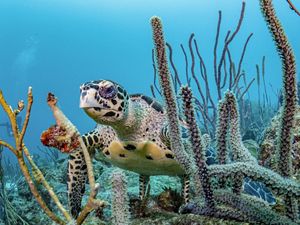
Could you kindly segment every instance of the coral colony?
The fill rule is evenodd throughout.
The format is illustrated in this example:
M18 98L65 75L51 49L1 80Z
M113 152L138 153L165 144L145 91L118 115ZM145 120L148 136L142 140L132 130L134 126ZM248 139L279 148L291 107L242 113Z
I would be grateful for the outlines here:
M219 104L213 103L217 111L211 120L206 109L201 108L202 115L206 116L204 122L213 123L216 148L215 157L216 164L208 163L207 151L210 141L209 134L202 135L198 125L196 108L199 104L194 96L188 81L188 86L183 86L176 71L175 77L171 76L168 65L167 48L172 56L172 48L165 42L161 18L155 16L151 18L154 46L153 56L154 66L158 73L160 88L155 87L163 97L168 125L168 135L171 148L177 162L185 171L185 178L189 178L184 181L183 200L184 204L176 212L178 220L173 220L173 224L186 224L190 222L209 221L228 221L241 223L262 224L299 224L299 210L300 184L294 177L297 164L293 162L293 157L297 157L293 145L293 135L298 104L297 100L296 65L292 49L272 5L272 0L261 0L261 9L273 38L282 62L283 74L283 99L282 106L277 117L277 127L276 146L272 148L264 144L265 151L272 157L272 166L264 167L265 158L258 159L252 155L243 142L241 133L238 100L244 96L253 81L248 84L244 93L240 93L238 98L234 88L240 78L241 71L238 72L238 78L232 77L229 90L222 96L222 85L220 73L222 66L215 63L216 81L219 99ZM83 159L84 164L77 168L82 169L82 173L74 178L83 180L68 183L68 189L75 191L69 194L70 209L67 209L43 174L41 168L35 163L24 142L24 138L29 121L33 98L31 86L28 90L28 101L25 107L23 101L19 102L17 109L13 109L6 101L1 91L0 94L0 103L9 119L15 142L14 146L0 139L0 145L14 154L31 192L43 211L54 223L63 225L72 224L94 224L89 220L90 216L101 215L110 203L96 198L97 193L101 191L102 184L95 181L93 165L87 147L86 137L80 135L77 129L57 106L57 98L49 92L47 102L56 120L56 124L44 132L41 137L43 144L56 148L65 153L71 153L75 149L81 149L70 156ZM124 225L134 223L134 206L127 194L127 183L126 174L118 169L111 174L112 189L111 212L111 224ZM269 196L275 197L274 202L281 202L281 209L261 199L243 192L243 183L248 179L257 182L270 190ZM7 205L3 212L7 217L7 224L13 224L13 220L23 224L28 224L22 217L18 219L13 207L0 187L0 205ZM143 208L148 204L144 202L149 200L149 186L140 186L141 198L139 206ZM182 137L180 111L183 115L189 138L189 149L185 145ZM81 199L85 191L85 183L87 179L89 186L89 194L82 208ZM226 46L230 43L239 29L244 12L244 2L240 21L236 30L226 41ZM26 115L22 127L17 122L17 116L26 108ZM181 110L176 95L178 90L182 103ZM207 95L204 106L213 101L211 97ZM193 188L194 197L190 199L189 188ZM70 160L69 168L78 166ZM169 57L172 68L174 68L172 57ZM41 185L47 194L41 194ZM194 36L192 35L189 43L191 47ZM288 1L294 11L298 12L296 8ZM51 207L45 196L51 199ZM0 170L0 178L5 171ZM148 177L140 177L143 182ZM194 214L189 218L184 214ZM148 103L154 103L149 98ZM154 86L151 87L154 95ZM227 53L226 48L223 56ZM208 126L204 127L207 131Z

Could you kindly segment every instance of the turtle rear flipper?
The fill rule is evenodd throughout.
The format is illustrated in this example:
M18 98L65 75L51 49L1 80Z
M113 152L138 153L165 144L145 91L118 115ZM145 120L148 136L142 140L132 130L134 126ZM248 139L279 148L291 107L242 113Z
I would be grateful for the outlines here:
M71 215L75 218L77 218L81 209L81 205L82 197L85 191L85 185L87 178L87 167L84 158L83 153L81 149L78 149L78 151L70 155L68 163L68 198Z

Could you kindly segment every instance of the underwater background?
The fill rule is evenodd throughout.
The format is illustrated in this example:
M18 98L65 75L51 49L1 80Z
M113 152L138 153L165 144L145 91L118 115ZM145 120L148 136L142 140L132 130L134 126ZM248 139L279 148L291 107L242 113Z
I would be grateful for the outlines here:
M202 56L205 62L212 95L217 102L217 92L214 85L213 56L213 51L218 20L218 11L222 10L222 20L220 33L218 54L220 54L227 31L235 29L240 15L242 1L234 0L187 0L153 0L149 1L129 0L124 1L106 0L91 0L87 1L71 0L29 0L25 1L17 0L0 0L0 87L8 103L16 103L21 99L26 100L28 86L32 87L34 98L34 102L26 135L24 140L31 153L47 157L40 142L40 135L44 130L55 122L46 102L47 92L53 92L58 98L60 107L82 134L91 131L95 126L95 122L88 117L79 106L79 86L83 83L93 80L106 79L112 80L120 84L130 93L142 93L152 97L150 86L153 82L153 74L152 55L153 43L150 19L154 14L163 20L165 39L173 48L173 59L182 82L186 83L185 59L180 44L188 50L188 42L190 35L194 33ZM251 1L246 1L245 14L242 25L234 40L230 45L230 50L233 60L238 61L247 37L252 33L242 64L242 68L245 72L248 81L257 76L257 65L261 65L263 56L265 59L265 70L266 90L260 87L260 91L268 93L271 102L270 107L278 108L279 94L282 87L282 66L273 41L261 12L259 1ZM300 17L292 11L286 1L274 0L273 4L284 28L297 60L300 56ZM14 140L7 124L9 119L1 109L0 114L0 138L10 142ZM257 104L259 94L257 82L255 80L247 93L247 98ZM17 162L14 156L8 151L4 150L3 158L13 164ZM20 114L20 119L24 121L24 114ZM275 110L268 120L275 115ZM196 84L192 84L192 88L196 88ZM295 6L300 8L299 4Z

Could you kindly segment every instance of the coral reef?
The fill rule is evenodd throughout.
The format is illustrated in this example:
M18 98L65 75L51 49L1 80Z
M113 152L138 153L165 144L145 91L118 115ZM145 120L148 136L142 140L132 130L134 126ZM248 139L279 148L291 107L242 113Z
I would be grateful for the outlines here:
M287 212L287 216L295 221L299 218L295 215L297 206L296 201L298 194L299 184L289 178L290 174L289 169L283 173L284 167L292 167L289 163L291 147L291 132L293 125L297 97L296 87L295 64L292 52L288 44L282 29L278 30L279 23L270 1L262 1L262 8L265 13L266 19L275 38L276 43L283 60L284 73L285 101L284 111L282 116L280 137L279 159L282 168L278 170L282 176L270 170L258 165L256 160L244 146L240 134L238 109L235 97L231 92L226 92L224 107L221 103L220 109L227 107L228 112L229 129L223 128L225 132L219 135L219 146L225 145L226 135L230 134L230 144L232 151L233 163L221 165L215 165L208 167L211 177L216 176L225 177L233 177L234 184L233 191L236 194L221 203L234 208L237 208L242 215L246 216L246 221L253 222L253 220L259 223L270 224L270 218L265 216L272 214L272 218L276 216L276 220L271 222L276 224L289 223L293 223L291 220L272 211L268 206L264 207L257 207L260 203L256 201L251 202L247 199L243 199L241 195L242 179L245 175L255 180L263 180L267 186L279 194L283 194L286 200L285 204ZM188 205L181 212L192 212L203 215L208 215L220 218L228 218L237 219L237 213L229 210L223 210L212 207L199 206L199 208L192 205ZM200 179L203 183L203 177L208 177L203 169L203 164L199 134L197 136L197 126L194 119L193 122L188 124L192 139L192 146L198 146L197 155L195 155L198 168L202 173ZM162 70L159 69L160 76L165 78L160 80L162 88L164 88L164 80L172 80L164 77L169 75L167 68L168 66L165 57L157 57L157 63ZM154 37L158 34L163 36L160 23L157 17L152 19L152 23L159 24L159 26L153 26ZM216 197L208 188L203 188L206 203L209 196L209 201L213 202ZM162 43L163 37L160 43L156 47L156 52L165 55L164 43ZM226 158L226 152L230 148L223 146L220 158L225 164ZM209 179L206 179L207 184L201 184L204 186L209 187ZM191 102L186 101L190 107ZM219 114L223 114L222 109ZM194 141L199 141L196 145ZM166 102L170 99L165 98ZM293 186L290 190L286 189ZM187 117L188 120L192 117ZM286 162L283 165L282 161ZM223 196L230 196L229 194Z
M25 120L22 128L19 128L16 120L16 116L19 112L23 110L24 106L21 100L18 104L17 110L13 110L7 103L4 98L2 92L0 92L0 103L2 107L8 116L10 121L13 133L15 140L15 147L14 147L6 142L1 140L0 145L2 145L8 149L17 157L20 168L29 186L33 196L34 196L41 207L50 218L54 221L59 224L64 224L62 220L53 213L44 200L40 194L36 186L33 181L32 176L33 176L35 181L38 183L42 183L47 190L49 194L67 220L70 221L71 219L70 215L67 212L62 206L62 205L39 169L34 162L30 154L23 141L24 137L29 121L32 104L33 102L32 89L33 88L29 87L28 92L28 103L27 107ZM24 154L26 156L32 169L32 175L30 174L28 167L25 162Z

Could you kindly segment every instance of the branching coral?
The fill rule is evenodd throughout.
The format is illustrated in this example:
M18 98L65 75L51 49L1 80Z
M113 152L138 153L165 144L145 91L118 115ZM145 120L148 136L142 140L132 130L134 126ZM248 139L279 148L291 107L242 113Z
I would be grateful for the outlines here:
M259 166L256 161L242 143L238 124L239 118L237 111L236 101L234 96L231 92L227 92L223 101L223 106L228 109L228 121L231 127L224 134L230 133L230 146L232 150L233 162L219 165L212 165L208 167L208 177L231 178L233 179L233 192L237 194L227 194L222 197L219 194L219 198L212 194L214 201L224 204L228 207L232 207L238 209L243 215L247 217L246 221L251 222L255 221L260 223L267 224L271 221L276 224L282 224L282 220L286 224L293 224L287 217L283 217L275 212L272 212L269 206L258 206L255 200L250 201L243 199L241 194L243 178L248 176L254 180L263 182L277 194L293 199L299 198L300 184L292 179L283 177L269 169ZM235 219L236 214L229 210L222 209L217 205L214 210L200 206L195 208L195 206L188 205L184 210L203 215L208 215L219 218L227 218ZM196 123L188 123L189 129L193 132L198 129ZM226 142L226 152L230 149ZM206 171L201 176L207 176ZM196 158L199 157L199 149ZM184 110L187 107L185 102ZM273 215L267 217L264 215ZM193 144L194 147L198 145ZM278 218L275 221L274 218Z
M218 120L216 132L216 137L217 155L217 159L219 164L224 164L228 163L228 157L227 144L228 124L229 126L228 119L228 108L226 104L225 104L223 100L222 99L219 103L218 108ZM225 183L226 181L222 178L221 177L219 181L220 187L225 187Z
M184 106L184 110L191 137L192 147L195 153L195 157L200 175L198 178L201 182L205 198L206 206L197 206L190 204L181 210L184 212L191 212L203 215L207 215L219 218L229 218L238 220L237 216L245 221L253 223L271 224L293 224L289 217L297 222L298 218L295 214L296 205L295 201L299 198L300 184L289 177L289 170L283 172L284 167L281 161L282 167L279 174L273 171L258 165L257 161L244 146L242 141L239 124L239 116L237 102L232 92L226 92L224 100L220 103L219 112L219 120L217 136L217 146L220 147L218 160L222 163L219 165L213 165L206 167L199 131L194 117L192 103L191 104L192 94L190 88L184 87L182 91ZM291 130L293 126L293 121L296 96L295 89L294 58L284 35L278 34L274 31L275 40L280 39L281 44L277 43L278 48L283 59L285 74L284 81L286 100L285 112L282 117L282 131L280 134L281 141L279 159L284 161L289 165L290 150ZM263 203L259 200L246 198L241 194L243 178L246 176L258 181L262 181L278 195L283 195L286 200L287 215L289 218L285 217L272 210L269 206ZM165 55L165 45L163 40L160 20L156 16L152 21L154 36L154 40L156 44L157 61L162 85L162 92L166 102L168 111L175 115L171 108L176 109L177 107L174 97L170 100L169 96L173 96L172 89L170 81L171 80ZM210 187L210 178L215 176L220 177L231 177L233 180L233 193L228 192L214 195ZM278 29L278 25L271 25L279 22L274 19L275 15L271 6L267 4L262 6L266 8L266 17L271 29ZM232 149L232 158L233 162L229 163L227 159L229 149ZM176 141L180 141L176 128L173 137L177 137ZM214 206L215 202L225 206L225 210L218 205ZM170 124L177 118L173 116L173 120L168 119ZM232 211L232 208L237 209L238 212ZM270 3L270 1L261 1L264 3ZM229 142L227 136L230 136ZM287 63L291 63L290 67ZM172 136L172 128L170 131Z
M204 193L206 206L210 209L213 210L215 206L213 196L213 191L210 182L210 178L207 169L205 154L205 149L202 144L201 133L197 125L194 107L192 102L192 98L193 98L191 89L188 87L181 87L181 94L183 101L183 107L187 125L188 125L192 146L195 156L195 161L198 168L198 174L202 188Z
M16 120L16 112L22 111L19 106L18 110L14 111L12 109L7 103L4 98L2 92L0 92L0 103L2 107L8 116L10 121L13 133L15 140L15 148L11 145L4 141L0 140L0 144L12 151L17 158L21 170L24 175L27 182L33 195L42 208L49 217L54 221L59 224L65 224L62 219L56 216L49 208L46 204L42 197L39 193L30 174L29 170L25 162L24 153L33 166L33 160L29 157L30 155L23 141L24 136L26 131L30 116L31 108L33 101L32 91L31 86L28 91L28 103L25 120L23 126L21 130L19 130ZM36 173L33 173L35 180L40 181L46 182L43 176L39 176L36 169ZM59 207L68 221L72 220L70 216L65 209ZM54 201L58 206L61 205L60 202L55 201L54 192L52 196ZM17 104L20 106L21 104Z
M292 49L289 44L287 38L281 25L275 13L271 0L261 0L261 7L269 28L272 34L279 54L282 60L283 70L283 85L284 97L282 117L281 127L279 137L280 135L280 140L278 145L280 161L278 167L279 172L284 176L290 176L291 172L291 148L292 150L291 141L291 130L293 129L295 112L297 101L296 69L295 62L295 58Z
M172 132L170 133L171 147L176 154L176 158L179 162L189 174L192 174L194 170L193 168L193 164L191 160L185 151L183 145L181 141L181 135L179 125L178 113L178 109L176 103L176 99L173 87L171 80L166 54L165 43L163 33L162 25L161 21L159 17L151 17L151 23L153 31L153 39L155 46L156 62L157 62L161 88L164 99L166 104L168 123Z
M47 101L49 105L53 112L57 125L67 131L67 135L63 138L66 138L66 142L73 146L73 141L72 137L77 137L78 141L83 152L84 158L86 163L88 175L88 179L90 186L90 192L89 196L88 201L80 213L76 220L77 224L81 224L92 210L96 208L102 207L106 204L102 201L95 199L99 188L99 184L96 184L93 172L92 164L89 153L78 131L75 126L74 126L57 106L57 100L53 94L49 93Z
M295 116L297 104L297 93L296 70L296 66L295 59L292 48L289 43L283 28L280 23L279 19L277 17L271 0L261 0L261 8L266 21L271 33L272 33L277 49L282 61L283 73L283 93L284 99L283 104L283 108L281 120L281 125L279 135L279 142L277 148L278 160L278 172L283 176L288 177L292 176L292 132L295 120ZM298 210L297 201L288 196L285 200L286 202L287 215L291 218L296 219L298 218Z
M60 202L52 188L45 179L42 173L36 165L24 143L23 139L26 132L27 126L30 118L30 114L33 100L32 90L30 86L28 93L28 104L26 112L26 117L22 128L19 128L16 122L16 115L24 108L22 100L20 101L16 110L13 110L7 103L1 91L0 92L0 104L8 116L11 124L13 133L15 140L15 147L0 139L0 144L12 151L18 160L20 168L26 180L33 195L44 211L55 223L63 225L73 221L70 215ZM52 94L48 98L48 103L52 110L57 121L57 125L62 127L66 130L69 137L76 136L84 152L85 159L89 170L88 174L91 190L88 202L77 219L76 224L82 224L88 214L96 207L103 206L105 202L95 200L98 187L95 183L91 166L89 155L81 138L77 130L65 116L56 105L56 100ZM37 188L36 184L42 184L45 188L56 205L66 219L62 219L51 210L42 197ZM26 157L31 167L32 174L31 176L29 168L25 162L24 156Z

